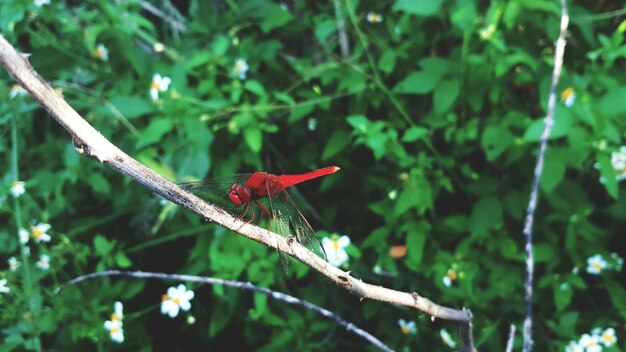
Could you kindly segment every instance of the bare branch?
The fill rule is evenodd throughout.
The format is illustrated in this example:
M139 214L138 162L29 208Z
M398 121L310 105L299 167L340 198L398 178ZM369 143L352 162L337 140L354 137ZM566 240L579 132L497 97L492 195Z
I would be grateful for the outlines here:
M275 299L280 300L289 304L303 307L331 320L344 327L347 331L352 332L366 340L383 351L393 351L388 346L368 332L347 321L328 310L290 295L257 286L249 282L245 282L190 275L168 274L150 272L109 270L80 276L73 279L61 285L54 290L55 295L67 287L91 279L116 276L130 277L137 279L157 279L165 281L177 281L192 282L213 285L220 285L263 294Z
M532 310L533 288L534 263L533 254L533 234L532 229L538 197L538 189L546 153L549 138L554 122L554 111L556 103L556 92L559 80L563 62L564 49L566 44L565 38L568 26L569 18L565 0L561 0L561 16L560 33L556 43L556 48L554 58L554 66L548 102L547 111L544 121L544 128L541 138L535 167L531 192L523 231L526 243L525 247L527 276L525 284L525 306L524 335L523 351L530 352L533 344L532 335Z
M514 324L511 324L510 328L509 337L507 341L506 349L505 352L512 352L513 350L513 348L515 337L516 328Z
M175 30L183 33L187 31L185 24L184 24L172 16L165 13L147 1L141 0L140 4L142 8L156 16L159 17L168 23Z
M462 322L471 322L471 313L467 310L458 310L438 305L416 293L403 292L365 283L328 263L291 238L282 236L236 218L224 211L185 191L172 182L161 176L132 158L112 144L90 125L49 86L5 39L0 36L0 62L6 69L72 136L74 145L78 152L92 158L129 177L166 199L244 236L290 255L316 270L350 292L363 299L367 298L415 308L437 318Z
M337 23L337 27L339 43L341 54L342 59L346 61L348 60L350 53L348 38L346 32L345 24L345 20L342 14L341 9L341 4L338 0L334 0L335 15L335 19Z

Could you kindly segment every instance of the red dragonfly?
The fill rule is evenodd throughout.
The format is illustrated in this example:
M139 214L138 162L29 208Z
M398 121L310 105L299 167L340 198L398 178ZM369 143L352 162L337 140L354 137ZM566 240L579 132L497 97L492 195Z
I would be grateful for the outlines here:
M263 172L257 172L250 174L241 174L203 181L180 184L182 188L228 211L233 215L242 219L250 212L250 222L255 220L254 206L260 210L259 222L267 214L268 230L273 222L275 232L285 236L292 236L299 242L326 260L326 254L312 227L300 212L287 193L286 189L299 183L334 173L341 169L335 166L331 166L301 174L276 176ZM287 271L287 257L281 251L281 259L283 266ZM239 206L243 206L243 210L239 210Z

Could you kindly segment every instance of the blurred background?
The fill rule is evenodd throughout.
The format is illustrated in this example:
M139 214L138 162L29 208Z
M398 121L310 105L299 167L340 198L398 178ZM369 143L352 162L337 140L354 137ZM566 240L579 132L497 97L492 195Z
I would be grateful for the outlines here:
M322 240L334 241L344 260L336 264L366 282L422 295L442 305L473 310L475 341L479 350L503 350L512 323L521 331L524 308L524 253L522 229L546 106L560 19L560 3L552 0L312 1L226 0L206 1L0 0L0 31L21 52L30 53L29 62L83 117L115 145L171 181L186 182L256 171L290 175L336 164L342 171L289 189L292 198ZM185 284L194 294L190 309L171 318L161 313L162 297L175 282L106 278L82 282L55 294L53 289L76 276L109 269L134 270L187 274L247 281L318 304L371 333L395 350L455 350L459 343L456 323L431 319L417 311L380 302L361 300L292 260L287 274L282 270L278 253L164 201L133 181L74 151L70 136L3 71L0 75L0 177L0 324L3 350L264 350L376 350L373 346L320 315L257 294L218 286ZM626 292L622 268L626 203L619 181L626 178L625 118L626 114L626 11L622 1L581 1L569 4L571 18L553 130L545 162L535 226L535 349L564 351L568 345L592 343L607 351L625 350ZM123 326L113 314L116 300L123 304Z

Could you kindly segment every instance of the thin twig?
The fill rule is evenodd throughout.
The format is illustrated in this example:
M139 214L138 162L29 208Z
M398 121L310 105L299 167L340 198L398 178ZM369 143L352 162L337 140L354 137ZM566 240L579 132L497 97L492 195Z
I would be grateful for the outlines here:
M532 230L535 211L537 206L539 182L541 177L548 141L554 122L554 111L556 103L556 92L559 80L563 62L564 49L566 42L565 38L567 30L569 19L565 0L561 0L561 14L560 33L556 43L556 48L554 56L554 66L548 102L547 111L544 121L544 127L541 138L533 178L532 186L523 232L526 243L525 247L527 276L525 284L525 310L523 351L528 352L532 351L533 340L532 339L532 310L533 288L534 263L533 254L533 234Z
M156 16L161 18L169 24L174 30L179 31L183 33L187 31L186 25L179 21L170 15L165 13L147 1L141 0L140 4L143 9L151 13Z
M0 62L13 77L71 134L75 149L80 153L94 159L141 184L153 192L178 205L237 233L290 255L315 270L358 297L381 301L415 308L437 318L461 322L472 322L471 313L467 310L459 310L438 305L416 293L403 292L365 283L323 260L291 237L285 237L234 217L225 211L187 192L174 183L166 179L129 156L106 139L86 121L35 72L28 62L8 43L4 37L0 36Z
M505 352L512 352L513 350L513 348L515 337L516 328L514 324L511 324L510 328L509 337L507 341L506 349Z
M349 43L345 28L345 20L341 10L341 5L339 0L334 0L335 17L337 24L338 37L341 54L341 56L344 61L348 60L350 53Z
M54 291L55 295L69 286L77 284L83 281L97 278L117 276L131 277L137 279L156 279L166 281L179 281L200 283L212 285L221 285L263 294L275 299L280 300L289 304L303 307L331 320L344 327L347 331L352 332L366 340L383 351L394 351L368 332L347 321L328 310L290 295L257 286L249 282L245 282L190 275L168 274L161 273L134 271L124 271L110 270L79 276L57 287Z

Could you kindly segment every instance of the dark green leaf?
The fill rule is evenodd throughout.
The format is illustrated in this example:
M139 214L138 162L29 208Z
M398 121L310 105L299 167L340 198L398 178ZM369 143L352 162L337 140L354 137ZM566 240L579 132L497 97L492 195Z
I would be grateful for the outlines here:
M470 219L470 230L473 235L481 235L487 233L487 231L502 222L502 208L499 200L495 197L491 196L487 196L480 199L473 207Z
M408 13L417 15L426 16L432 15L438 12L441 4L443 0L396 0L396 1L392 8L395 11L403 11Z
M433 98L434 112L438 114L442 114L449 110L453 106L457 99L459 94L460 87L459 82L455 79L450 79L448 80L443 80L437 83L434 91Z
M489 161L492 161L500 155L510 146L513 141L513 135L507 128L503 126L492 125L485 128L481 139L481 145Z

